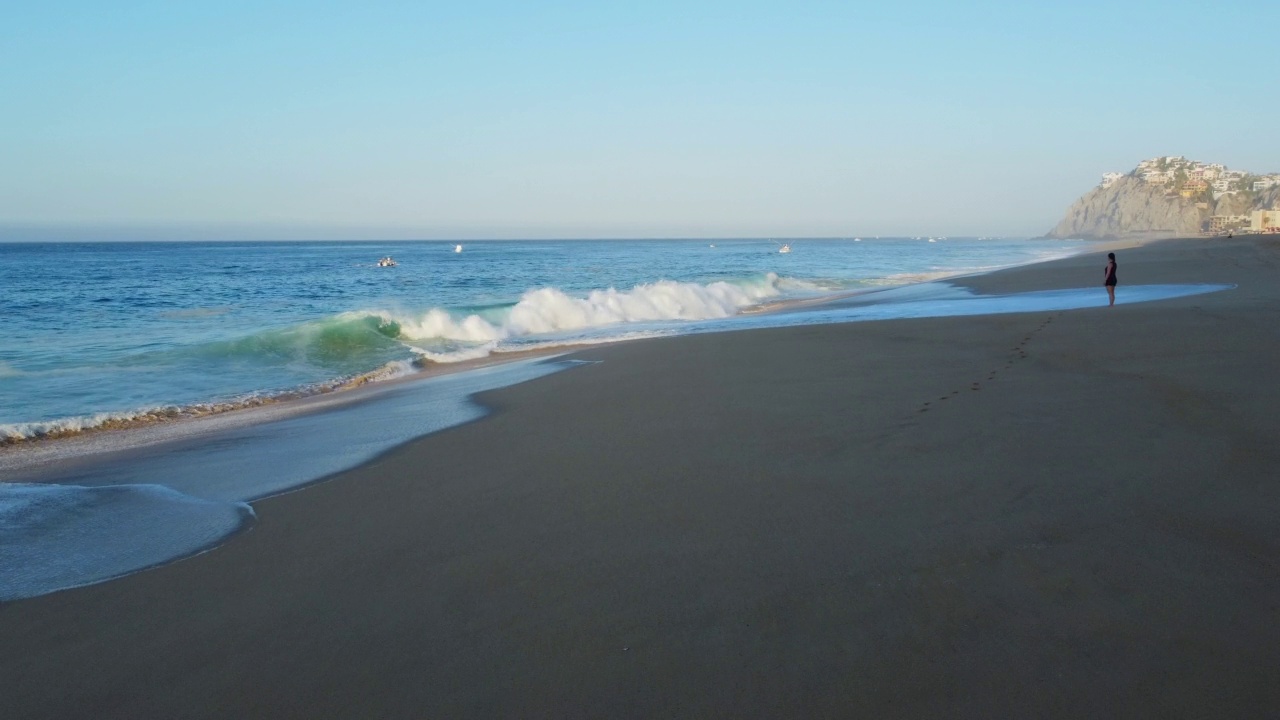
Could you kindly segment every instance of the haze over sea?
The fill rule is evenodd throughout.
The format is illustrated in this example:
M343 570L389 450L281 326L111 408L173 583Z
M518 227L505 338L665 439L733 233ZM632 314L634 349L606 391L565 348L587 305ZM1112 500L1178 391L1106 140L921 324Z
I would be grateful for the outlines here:
M0 437L15 439L90 428L115 419L150 419L245 405L286 394L306 394L413 373L422 364L446 363L521 350L729 327L753 311L779 304L1048 259L1070 253L1079 243L1018 239L849 238L789 241L794 251L780 254L780 243L769 240L497 241L467 243L459 253L454 242L96 243L0 244L0 310L6 318L5 340L0 346ZM394 257L397 267L377 267L383 256Z

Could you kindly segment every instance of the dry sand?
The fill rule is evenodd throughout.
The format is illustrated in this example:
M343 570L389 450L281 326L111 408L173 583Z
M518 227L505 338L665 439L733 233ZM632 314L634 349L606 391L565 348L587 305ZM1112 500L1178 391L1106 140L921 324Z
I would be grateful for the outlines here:
M111 582L0 606L0 718L22 717L1263 717L1280 713L1280 324L1280 246L1272 239L1167 241L1119 252L1120 303L1127 283L1238 283L1234 290L1161 302L1074 311L800 327L647 341L580 351L577 357L604 361L483 396L495 413L484 420L420 439L328 483L256 504L258 526L210 553ZM1102 260L1087 256L964 280L987 292L1099 285Z

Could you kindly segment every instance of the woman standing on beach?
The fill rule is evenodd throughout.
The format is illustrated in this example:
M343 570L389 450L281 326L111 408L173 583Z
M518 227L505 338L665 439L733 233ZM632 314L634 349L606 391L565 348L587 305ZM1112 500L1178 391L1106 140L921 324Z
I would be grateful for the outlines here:
M1109 306L1113 306L1115 302L1115 287L1117 283L1117 265L1114 253L1108 253L1108 262L1104 270L1104 282L1109 298Z

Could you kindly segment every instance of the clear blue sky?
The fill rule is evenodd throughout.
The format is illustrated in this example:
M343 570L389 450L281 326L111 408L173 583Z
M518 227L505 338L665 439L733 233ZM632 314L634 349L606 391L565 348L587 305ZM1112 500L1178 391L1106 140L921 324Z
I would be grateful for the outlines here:
M1273 28L1280 27L1280 2L970 2L750 2L520 3L478 1L445 3L15 2L0 8L0 225L100 227L104 235L157 234L179 237L633 237L1043 233L1106 170L1130 170L1141 158L1172 153L1258 172L1280 171Z

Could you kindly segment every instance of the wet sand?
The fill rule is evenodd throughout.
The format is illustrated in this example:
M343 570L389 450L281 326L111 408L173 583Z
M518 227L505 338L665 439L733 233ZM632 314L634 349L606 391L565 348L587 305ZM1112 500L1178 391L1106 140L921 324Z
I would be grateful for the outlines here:
M1119 251L1119 306L1072 311L811 326L644 341L579 351L573 356L601 362L481 396L493 415L423 438L324 484L256 503L255 529L206 554L108 583L0 605L0 717L15 717L1142 717L1267 716L1280 708L1280 387L1280 243L1273 239L1166 241ZM1095 254L963 280L985 293L1100 286L1103 261ZM1234 291L1125 306L1126 284L1232 282Z

